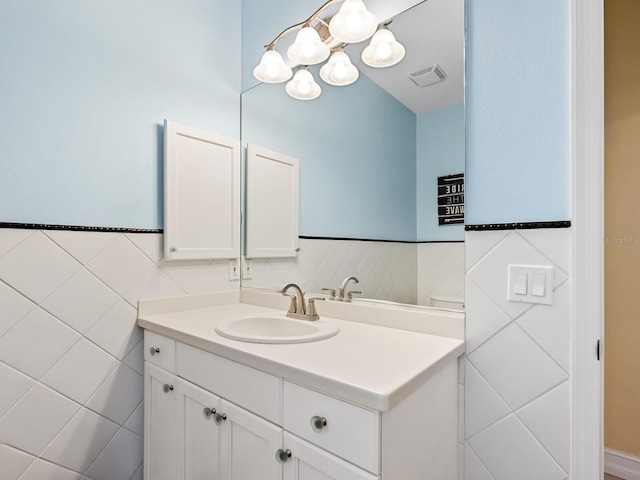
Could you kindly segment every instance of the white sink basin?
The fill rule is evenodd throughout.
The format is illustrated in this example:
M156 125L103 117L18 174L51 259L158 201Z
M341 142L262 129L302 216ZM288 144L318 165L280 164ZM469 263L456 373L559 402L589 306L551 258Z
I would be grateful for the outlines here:
M328 338L337 334L339 330L339 326L330 321L323 319L315 321L298 320L289 318L282 314L252 314L233 317L220 321L215 329L218 334L231 339L247 342L279 344L312 342Z

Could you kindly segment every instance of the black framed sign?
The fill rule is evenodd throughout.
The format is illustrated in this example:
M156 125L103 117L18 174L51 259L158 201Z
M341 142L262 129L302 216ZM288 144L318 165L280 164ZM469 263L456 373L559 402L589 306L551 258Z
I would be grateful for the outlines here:
M437 182L438 217L439 221L439 226L456 225L464 224L464 173L438 177Z

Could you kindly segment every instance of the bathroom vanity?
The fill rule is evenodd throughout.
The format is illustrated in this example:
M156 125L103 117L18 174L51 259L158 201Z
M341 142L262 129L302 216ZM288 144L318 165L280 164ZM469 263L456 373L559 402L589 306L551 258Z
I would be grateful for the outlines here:
M339 326L339 334L319 341L288 344L251 343L226 338L215 333L216 324L235 315L282 314L288 303L279 295L232 292L223 294L140 301L138 324L145 329L145 427L144 480L202 479L399 480L423 479L452 480L457 479L458 358L464 351L462 336L464 317L462 313L395 307L377 307L324 301L318 308L321 317Z

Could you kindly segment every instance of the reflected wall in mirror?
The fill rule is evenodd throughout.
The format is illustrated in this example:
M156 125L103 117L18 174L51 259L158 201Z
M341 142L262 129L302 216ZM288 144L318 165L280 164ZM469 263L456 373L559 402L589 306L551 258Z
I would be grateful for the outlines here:
M350 45L345 49L360 72L359 80L347 87L334 87L321 82L317 66L309 68L322 87L322 95L313 101L295 100L287 95L283 84L259 84L242 93L242 141L297 158L300 163L300 251L295 259L250 259L251 278L242 278L242 286L275 289L287 282L297 282L308 292L320 293L323 288L337 289L344 278L354 275L361 281L351 289L361 291L360 297L429 306L433 297L463 298L464 292L464 226L438 226L437 177L464 173L465 141L464 103L464 0L429 0L421 2L394 16L390 28L406 49L406 57L395 66L387 69L374 69L363 64L359 57L367 42ZM446 73L446 80L426 87L418 87L407 75L437 65ZM261 44L267 43L290 24L282 24L265 33ZM389 2L366 2L373 13L384 4L388 12ZM259 61L262 51L257 51L253 57L254 64ZM245 0L244 5L261 1Z

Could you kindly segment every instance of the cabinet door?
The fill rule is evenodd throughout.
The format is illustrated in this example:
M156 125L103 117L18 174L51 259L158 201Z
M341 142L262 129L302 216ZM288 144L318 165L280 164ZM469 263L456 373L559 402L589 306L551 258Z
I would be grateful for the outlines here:
M220 405L220 398L182 379L178 378L176 387L178 399L178 460L178 480L219 480L219 450L220 428L215 421Z
M238 258L240 253L240 142L176 123L165 121L165 221L164 226L165 260L183 260L225 258Z
M280 480L282 476L282 465L277 461L276 454L282 445L282 429L278 426L271 423L229 402L222 400L221 411L222 418L221 457L221 480Z
M380 477L371 474L287 432L284 432L284 449L291 451L291 457L284 463L284 480L376 480Z
M177 396L175 390L176 377L152 364L145 362L144 428L144 480L175 480L177 471L177 463L176 454L177 450L176 433L177 428L176 421Z
M248 145L246 175L246 257L251 258L292 257L297 256L299 229L299 163L297 159L253 145Z

